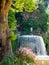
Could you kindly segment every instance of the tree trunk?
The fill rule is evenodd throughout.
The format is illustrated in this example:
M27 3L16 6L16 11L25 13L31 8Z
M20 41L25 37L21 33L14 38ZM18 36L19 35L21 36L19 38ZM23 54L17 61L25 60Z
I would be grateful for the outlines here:
M1 61L4 55L9 54L10 54L11 49L10 51L11 48L10 47L11 42L10 39L10 33L8 23L8 12L12 3L12 0L1 0L0 3L0 61Z

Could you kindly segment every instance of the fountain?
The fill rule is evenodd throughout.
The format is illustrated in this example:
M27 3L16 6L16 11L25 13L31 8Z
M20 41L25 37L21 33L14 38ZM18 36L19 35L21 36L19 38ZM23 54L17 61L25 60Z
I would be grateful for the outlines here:
M33 30L31 26L30 31L31 29L31 35L22 35L18 37L18 45L21 49L21 47L24 48L31 49L31 53L32 51L35 55L35 56L34 60L36 65L49 65L49 56L47 54L45 44L42 37L41 36L33 35L32 34Z
M42 37L41 36L33 35L22 35L21 37L20 35L18 39L19 47L25 48L29 49L27 48L31 49L31 51L35 53L35 59L34 57L35 65L49 65L49 56L47 54L45 44Z
M32 49L33 52L37 55L47 55L47 54L44 42L42 37L41 36L33 35L22 35L21 37L20 35L18 40L19 46L26 47Z

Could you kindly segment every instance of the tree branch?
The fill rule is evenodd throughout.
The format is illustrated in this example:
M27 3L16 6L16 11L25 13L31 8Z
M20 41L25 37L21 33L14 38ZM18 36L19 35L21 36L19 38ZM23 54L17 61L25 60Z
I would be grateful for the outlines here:
M8 10L9 10L12 3L12 0L6 0L5 9Z
M1 0L0 3L0 11L4 9L6 1L7 0Z

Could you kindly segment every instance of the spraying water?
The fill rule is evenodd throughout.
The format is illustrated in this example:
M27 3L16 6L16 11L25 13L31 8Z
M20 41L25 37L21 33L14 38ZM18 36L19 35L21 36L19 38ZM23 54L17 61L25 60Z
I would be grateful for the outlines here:
M47 55L47 54L44 42L42 37L41 36L31 35L23 35L19 37L19 41L18 41L20 46L25 47L32 49L33 52L37 54L35 55Z

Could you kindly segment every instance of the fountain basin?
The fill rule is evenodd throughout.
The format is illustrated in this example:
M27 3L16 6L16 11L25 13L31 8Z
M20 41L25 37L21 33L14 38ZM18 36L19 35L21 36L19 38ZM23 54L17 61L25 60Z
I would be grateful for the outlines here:
M34 54L35 52L35 56L36 55L34 59L35 63L35 65L49 65L49 56L47 54L45 44L42 37L41 36L33 35L21 35L23 36L19 36L18 41L18 45L19 47L23 47L24 49L24 47L29 49L33 49L31 50ZM28 50L28 52L29 52L29 51Z
M37 55L35 58L35 60L49 60L49 56L47 55Z
M40 55L42 56L38 55L40 56L36 56L34 62L35 60L35 65L49 65L49 56L45 55L45 56Z

